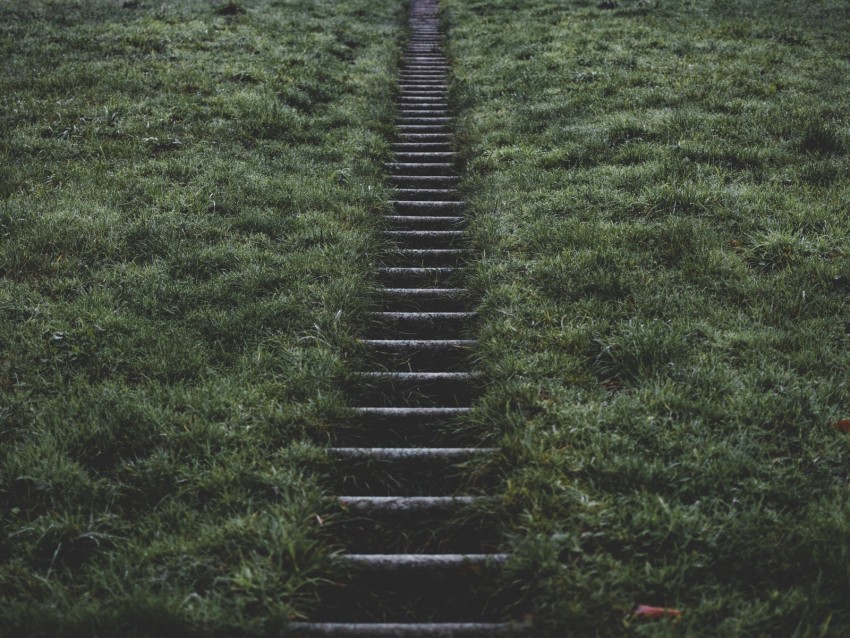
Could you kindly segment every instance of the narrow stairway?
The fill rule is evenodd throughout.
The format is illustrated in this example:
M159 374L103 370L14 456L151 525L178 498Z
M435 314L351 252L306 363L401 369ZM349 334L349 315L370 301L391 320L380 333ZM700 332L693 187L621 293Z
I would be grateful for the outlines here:
M292 636L482 637L516 635L517 626L503 621L508 594L499 584L499 566L505 562L488 506L494 481L485 461L495 451L481 443L487 437L459 424L480 390L480 379L471 366L476 318L462 281L464 264L470 256L464 241L464 203L458 198L447 84L448 63L443 51L435 0L412 0L409 15L410 35L399 80L396 159L386 167L395 190L392 214L386 216L384 233L392 248L377 267L383 291L369 332L362 341L373 367L360 374L354 391L357 401L355 424L338 431L330 453L335 461L340 514L335 537L347 552L341 557L350 571L349 583L324 590L321 604L311 622L291 623Z

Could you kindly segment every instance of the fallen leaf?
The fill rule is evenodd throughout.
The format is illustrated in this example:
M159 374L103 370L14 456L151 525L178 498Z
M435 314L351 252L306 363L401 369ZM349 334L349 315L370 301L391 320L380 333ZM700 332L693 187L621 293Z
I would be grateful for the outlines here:
M850 418L845 418L837 421L832 424L832 427L842 432L846 433L850 433Z
M682 612L680 610L672 608L658 607L646 605L638 605L633 614L636 618L662 618L666 617L671 618L676 618L680 617Z

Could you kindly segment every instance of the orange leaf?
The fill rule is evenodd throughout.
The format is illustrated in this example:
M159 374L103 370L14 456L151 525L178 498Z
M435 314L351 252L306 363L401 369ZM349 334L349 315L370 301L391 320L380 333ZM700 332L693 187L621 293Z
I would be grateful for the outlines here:
M638 605L633 614L636 618L661 618L665 617L672 618L676 618L680 617L682 612L680 610L672 608L658 607L646 605Z
M846 433L850 433L850 418L845 418L837 421L832 424L832 427L842 432Z

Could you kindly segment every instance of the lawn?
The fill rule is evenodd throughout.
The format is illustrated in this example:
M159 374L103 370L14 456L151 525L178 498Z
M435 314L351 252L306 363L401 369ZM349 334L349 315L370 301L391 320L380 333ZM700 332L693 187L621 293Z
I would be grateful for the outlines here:
M316 447L346 405L336 382L352 365L348 352L361 327L373 280L370 263L380 236L375 213L386 208L381 162L389 158L390 94L404 20L403 5L391 0L349 0L339 3L286 0L204 1L0 0L0 369L0 630L5 635L194 635L273 634L310 609L316 583L328 575L330 550L321 527L322 490L310 464L317 459Z
M532 618L537 636L850 636L850 440L850 297L850 57L845 43L850 7L839 0L657 1L443 0L471 239L480 256L467 282L482 301L479 364L489 382L473 417L502 447L504 534L515 555L507 576L525 591L514 612ZM356 367L353 343L365 323L380 235L376 220L390 197L382 182L382 162L390 157L391 91L404 19L404 3L396 0L83 1L0 1L0 504L0 626L11 635L275 635L286 620L308 614L321 580L334 577L318 446L346 411L340 380ZM679 620L645 621L631 614L640 603L680 609Z
M504 450L505 526L515 553L511 575L526 588L518 609L530 613L540 636L850 636L850 436L841 420L850 417L850 327L848 297L850 290L850 58L846 44L850 6L839 1L664 1L445 0L443 6L455 76L453 84L473 243L482 256L470 281L481 298L481 365L492 382L475 415L499 436ZM645 621L631 614L641 604L680 609L679 620Z

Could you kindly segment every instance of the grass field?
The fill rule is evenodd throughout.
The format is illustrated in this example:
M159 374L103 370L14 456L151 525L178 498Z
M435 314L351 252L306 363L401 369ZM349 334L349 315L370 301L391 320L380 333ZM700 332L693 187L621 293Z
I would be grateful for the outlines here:
M497 429L505 449L506 523L516 550L512 576L523 583L539 635L850 636L850 437L833 424L850 416L850 320L850 216L850 58L846 44L850 8L845 2L671 1L444 0L455 70L454 86L475 246L487 256L476 266L472 284L483 297L482 364L493 381L476 417ZM682 619L647 623L631 615L637 604L678 608Z
M317 454L305 440L318 440L345 405L334 381L348 370L350 345L361 325L371 283L370 258L378 237L375 212L385 208L380 162L389 157L386 124L391 121L390 93L403 21L401 3L387 0L347 0L341 3L283 0L137 2L0 1L0 10L0 317L0 635L220 635L276 633L284 620L304 614L330 554L320 528L321 492L307 467Z
M444 0L472 239L482 256L469 281L482 300L481 363L491 383L473 418L492 429L504 449L504 529L515 554L509 576L526 591L516 613L529 613L538 636L850 636L850 435L834 425L850 417L850 159L850 57L845 43L850 7L841 1ZM380 165L389 155L392 71L397 61L404 3L394 0L82 1L0 1L0 501L0 631L15 635L270 635L309 610L316 582L333 574L322 521L319 444L346 404L337 382L353 368L353 340L363 326L379 232L374 220L387 206ZM681 609L680 620L644 621L631 615L639 603Z

